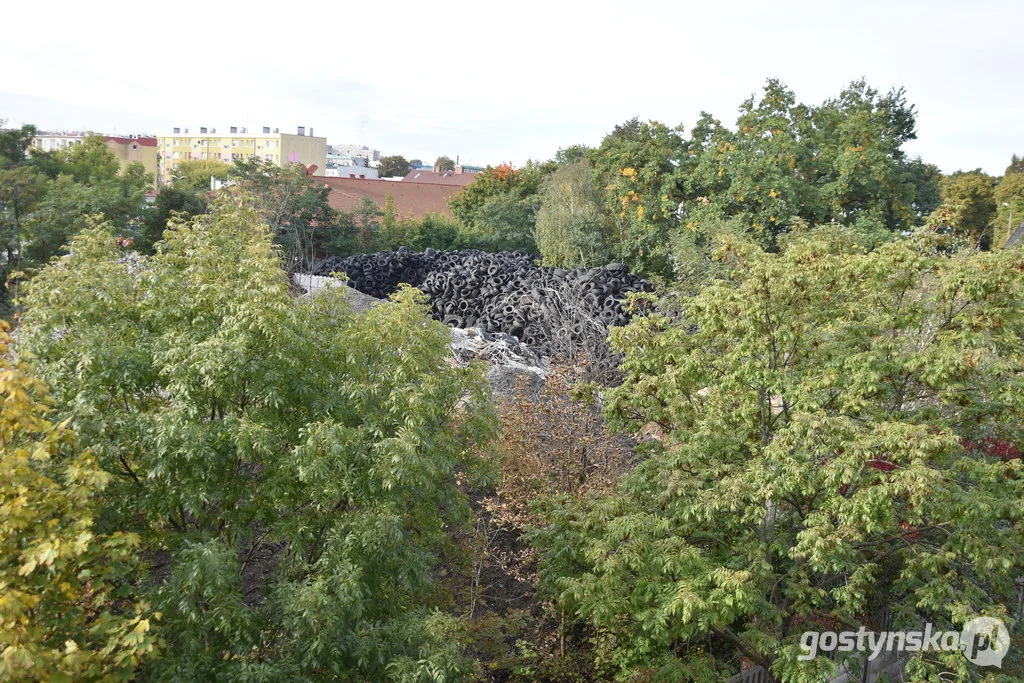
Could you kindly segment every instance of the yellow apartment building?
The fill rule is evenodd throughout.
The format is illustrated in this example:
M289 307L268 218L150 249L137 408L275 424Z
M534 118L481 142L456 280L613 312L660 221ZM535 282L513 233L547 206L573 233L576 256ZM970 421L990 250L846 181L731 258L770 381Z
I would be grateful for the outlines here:
M56 152L65 153L75 146L84 143L88 137L99 135L118 160L122 172L130 163L141 163L150 177L150 181L155 180L158 169L158 145L156 137L136 134L124 136L113 136L81 131L60 131L58 132L40 132L31 140L31 146L44 152Z
M107 136L104 143L118 159L122 172L127 165L134 163L141 163L150 178L150 183L155 180L158 169L158 147L157 138L153 137L139 136L119 137L115 136Z
M326 166L327 138L313 136L312 127L307 135L304 127L298 127L296 134L280 133L278 128L263 127L255 131L250 131L245 127L230 127L219 132L214 128L201 127L197 129L174 128L172 134L157 137L157 148L159 153L158 172L158 184L170 183L179 162L190 160L219 160L229 164L236 159L261 159L284 167L294 163L299 163L306 167L312 176L323 177Z

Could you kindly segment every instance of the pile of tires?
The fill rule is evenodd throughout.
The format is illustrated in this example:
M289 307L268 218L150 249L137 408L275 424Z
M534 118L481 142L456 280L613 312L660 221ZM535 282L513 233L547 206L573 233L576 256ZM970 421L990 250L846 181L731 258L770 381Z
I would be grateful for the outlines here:
M328 258L315 269L314 274L346 273L353 288L380 299L394 292L402 282L421 288L429 296L435 318L450 326L460 328L479 327L490 333L510 334L541 352L553 351L562 342L571 342L592 333L594 329L627 324L630 317L622 305L630 292L652 291L652 286L644 279L630 273L624 264L612 264L599 268L566 269L537 266L533 256L520 252L487 253L475 250L414 252L404 247L398 251Z
M440 253L429 249L424 252L415 252L405 246L397 251L355 255L347 257L328 257L314 269L313 275L328 276L334 273L346 273L352 287L365 294L379 298L385 298L396 291L402 282L418 287L434 268L435 260Z

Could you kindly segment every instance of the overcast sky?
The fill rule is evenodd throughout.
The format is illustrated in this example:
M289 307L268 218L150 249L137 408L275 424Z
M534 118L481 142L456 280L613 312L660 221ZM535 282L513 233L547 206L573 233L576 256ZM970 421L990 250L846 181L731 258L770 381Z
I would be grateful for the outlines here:
M614 125L634 116L690 128L703 109L732 125L739 103L773 77L783 80L804 103L818 103L861 76L880 91L902 85L918 110L918 138L908 149L947 172L978 167L1000 175L1013 153L1024 154L1024 5L1019 0L959 2L938 0L829 2L651 1L610 2L407 0L221 4L180 0L173 3L102 2L90 4L12 0L2 11L7 29L0 44L0 118L50 129L169 133L171 126L274 126L291 133L301 124L334 143L358 143L429 162L442 153L477 165L550 158L558 148L580 143L595 145Z

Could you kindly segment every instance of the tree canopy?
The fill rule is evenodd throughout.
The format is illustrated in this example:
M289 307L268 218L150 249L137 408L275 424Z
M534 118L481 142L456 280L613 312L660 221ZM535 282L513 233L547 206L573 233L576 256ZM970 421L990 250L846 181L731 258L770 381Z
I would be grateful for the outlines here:
M403 177L409 173L412 169L410 162L405 159L405 157L398 155L384 156L380 159L378 170L379 176L383 178L392 177Z
M32 280L22 335L61 407L57 418L70 420L102 469L115 475L105 494L108 524L138 534L153 580L134 585L163 616L164 654L143 671L144 677L202 680L246 677L297 678L331 676L354 680L423 675L421 671L457 672L464 665L447 616L433 612L426 601L444 527L465 516L465 502L450 475L490 430L490 414L480 372L447 366L448 330L427 318L422 296L408 289L362 316L349 314L340 288L306 303L292 297L271 232L247 204L226 194L205 214L187 222L174 218L154 256L127 259L108 225L95 225L74 238L71 252Z
M196 159L179 162L172 179L172 186L179 190L190 192L195 194L211 190L211 178L226 180L231 172L232 166L223 161L215 159Z
M229 176L234 183L233 189L252 201L262 221L269 227L276 240L284 249L288 271L301 270L307 273L318 256L318 251L344 236L335 228L337 215L328 202L329 188L307 176L301 165L297 164L284 168L260 159L238 159L230 169Z
M563 164L544 181L535 232L537 245L546 265L569 267L585 266L595 267L608 263L609 253L607 243L610 239L611 223L602 212L601 197L593 170L584 163Z
M535 540L543 550L542 583L562 609L596 628L604 653L623 675L657 671L679 680L721 680L723 659L708 656L708 638L733 651L732 672L743 658L765 666L778 681L818 680L831 670L830 660L797 661L799 634L805 630L914 629L925 621L956 631L977 613L1007 618L1017 599L1014 580L1022 574L1022 469L1017 448L1024 419L1021 355L1024 252L951 251L930 234L865 250L847 230L829 228L788 236L775 255L728 233L714 251L725 263L724 274L687 302L677 317L647 316L612 332L612 345L624 355L625 383L607 394L606 416L617 429L632 432L653 424L663 439L649 442L650 457L625 477L613 495L554 505ZM958 654L918 653L908 669L916 680L945 670L966 677L969 664Z
M141 539L134 533L102 533L96 528L102 493L112 477L98 466L94 453L81 449L67 421L51 422L46 388L16 356L6 323L0 321L0 474L0 676L6 681L132 680L140 663L155 653L159 642L149 626L155 617L148 605L133 598L130 583L139 565L136 553Z

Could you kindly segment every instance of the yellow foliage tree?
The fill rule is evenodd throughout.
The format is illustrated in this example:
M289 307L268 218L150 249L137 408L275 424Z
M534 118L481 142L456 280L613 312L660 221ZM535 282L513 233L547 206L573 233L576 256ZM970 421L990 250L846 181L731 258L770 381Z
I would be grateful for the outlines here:
M139 540L133 535L118 533L103 535L94 531L95 498L109 480L89 452L76 452L75 438L65 423L55 424L47 420L46 389L16 358L7 325L0 320L0 580L0 681L131 680L141 658L154 654L158 641L151 631L146 606L132 600L129 577L135 565L133 552Z

